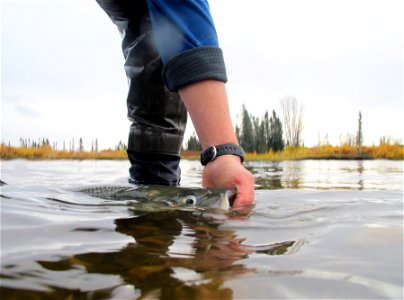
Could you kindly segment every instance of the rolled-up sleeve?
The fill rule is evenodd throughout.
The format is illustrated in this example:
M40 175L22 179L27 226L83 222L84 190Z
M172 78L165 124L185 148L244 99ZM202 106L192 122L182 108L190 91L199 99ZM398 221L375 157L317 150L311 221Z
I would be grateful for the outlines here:
M176 91L183 86L199 81L212 79L226 82L227 78L225 65L222 51L219 45L216 30L210 12L209 6L207 0L147 0L156 44L164 65L163 72L163 78L167 88L172 91Z

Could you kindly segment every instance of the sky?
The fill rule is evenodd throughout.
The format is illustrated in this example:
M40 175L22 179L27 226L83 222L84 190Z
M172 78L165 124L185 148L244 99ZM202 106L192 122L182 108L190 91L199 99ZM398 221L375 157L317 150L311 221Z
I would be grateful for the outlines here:
M303 141L306 146L313 146L326 139L337 146L344 135L357 133L358 115L361 110L364 141L366 145L378 144L381 137L386 136L404 142L403 65L403 2L398 0L252 0L247 2L243 0L216 0L209 3L225 58L229 81L227 85L231 115L235 126L243 104L252 115L259 117L274 110L281 116L280 100L293 95L303 104ZM100 149L113 147L120 141L126 142L130 123L126 116L127 81L123 67L124 62L120 44L121 38L116 28L94 0L1 0L1 141L18 146L20 138L35 140L44 137L62 147L63 141L68 145L72 139L83 139L85 148L89 149L97 137ZM186 138L194 131L189 119Z

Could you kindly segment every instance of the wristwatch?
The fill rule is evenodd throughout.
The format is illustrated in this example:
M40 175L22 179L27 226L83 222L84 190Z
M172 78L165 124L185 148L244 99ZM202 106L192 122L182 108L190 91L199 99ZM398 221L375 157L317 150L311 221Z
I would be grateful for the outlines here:
M201 153L200 157L200 161L203 166L206 166L209 162L213 161L216 157L223 155L235 155L240 157L242 163L244 160L244 151L242 147L238 145L232 144L221 144L223 145L211 146L209 147Z

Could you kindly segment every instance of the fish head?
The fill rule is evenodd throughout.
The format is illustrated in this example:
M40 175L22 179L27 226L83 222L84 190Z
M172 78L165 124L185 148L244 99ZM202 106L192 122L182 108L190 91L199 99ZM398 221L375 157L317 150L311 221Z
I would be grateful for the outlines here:
M191 207L208 208L217 208L225 210L229 209L234 201L236 194L236 190L234 189L227 190L223 189L197 189L199 190L190 191L183 196L179 198L178 204L179 206L193 208Z

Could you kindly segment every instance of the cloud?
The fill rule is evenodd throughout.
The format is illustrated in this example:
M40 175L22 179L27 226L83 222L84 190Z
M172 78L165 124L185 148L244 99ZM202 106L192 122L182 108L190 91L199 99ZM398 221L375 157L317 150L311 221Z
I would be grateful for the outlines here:
M253 0L247 6L244 0L209 1L225 57L229 80L227 85L232 115L234 122L243 102L251 113L258 116L273 109L280 113L278 106L281 98L288 95L294 95L305 103L305 145L316 144L318 133L327 134L337 143L339 134L355 131L359 109L363 112L365 142L378 141L380 134L403 138L402 130L403 120L403 69L402 44L403 24L402 13L403 3L399 0L305 0ZM97 137L113 146L120 140L126 140L128 125L125 102L127 87L118 31L96 2L91 0L19 1L2 1L1 28L2 139L18 141L19 137L46 137L60 139L83 136ZM187 131L192 130L191 123Z

